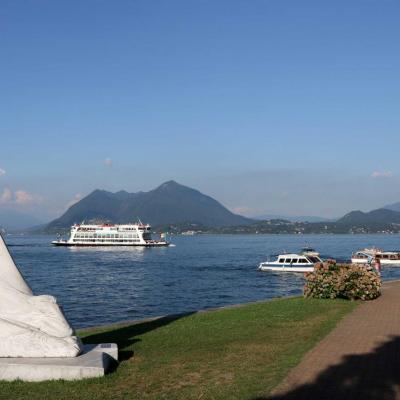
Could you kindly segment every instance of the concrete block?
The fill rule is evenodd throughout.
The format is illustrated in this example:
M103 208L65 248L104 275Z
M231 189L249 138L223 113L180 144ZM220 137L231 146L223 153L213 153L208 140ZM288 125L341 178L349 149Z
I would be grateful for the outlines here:
M118 348L117 344L113 343L104 343L100 344L85 344L84 347L84 352L94 351L101 352L109 354L112 358L118 361Z
M85 345L84 353L76 357L56 358L0 358L0 380L12 381L17 379L25 381L35 382L60 379L67 380L77 380L86 378L99 377L104 376L117 357L118 351L116 344L101 344L99 345Z

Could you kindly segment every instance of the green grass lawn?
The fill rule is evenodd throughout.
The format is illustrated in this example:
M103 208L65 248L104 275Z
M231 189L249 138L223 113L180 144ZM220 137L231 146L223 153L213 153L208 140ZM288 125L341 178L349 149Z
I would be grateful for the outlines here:
M356 307L357 303L343 300L327 300L287 298L173 318L168 318L131 325L123 325L87 330L79 332L86 343L115 342L119 345L121 362L116 371L104 377L75 382L57 381L40 383L0 382L0 399L54 400L117 399L249 399L268 394L299 361L304 354L332 329L341 318Z

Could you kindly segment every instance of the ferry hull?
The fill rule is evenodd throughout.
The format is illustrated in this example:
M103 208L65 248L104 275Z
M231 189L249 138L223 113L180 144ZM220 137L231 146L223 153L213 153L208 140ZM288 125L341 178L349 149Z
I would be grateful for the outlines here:
M147 243L143 244L139 243L135 244L131 243L117 243L119 244L111 243L78 243L74 242L74 243L63 241L52 241L52 245L56 246L69 247L122 247L166 247L170 246L170 242L165 242Z

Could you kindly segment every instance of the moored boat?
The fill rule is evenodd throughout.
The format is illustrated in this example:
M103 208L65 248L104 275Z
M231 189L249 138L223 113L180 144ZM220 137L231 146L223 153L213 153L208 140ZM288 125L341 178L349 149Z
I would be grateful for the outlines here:
M59 239L51 242L56 246L133 246L156 247L169 246L170 244L162 234L161 240L156 240L152 239L151 228L150 224L144 224L140 223L124 224L103 224L99 225L93 224L76 224L71 227L70 238L67 240Z
M322 259L318 256L300 254L290 253L288 254L282 254L277 256L276 260L272 261L266 261L261 263L258 268L261 271L290 272L299 272L301 273L314 271L315 264L322 262Z
M372 247L374 248L366 248L362 250L356 252L352 254L351 258L351 262L355 264L364 264L379 261L381 265L385 265L400 266L400 252L392 251L384 251L378 248Z

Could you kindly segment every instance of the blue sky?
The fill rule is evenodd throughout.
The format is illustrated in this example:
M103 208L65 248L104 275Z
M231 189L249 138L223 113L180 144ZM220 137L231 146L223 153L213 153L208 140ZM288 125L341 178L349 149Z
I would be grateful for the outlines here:
M0 207L18 209L46 219L63 212L68 204L97 188L134 191L151 189L169 179L194 187L216 198L231 209L250 215L271 214L338 216L352 209L369 210L400 199L400 55L400 3L394 0L300 1L227 1L223 0L141 1L13 1L3 0L0 5Z

